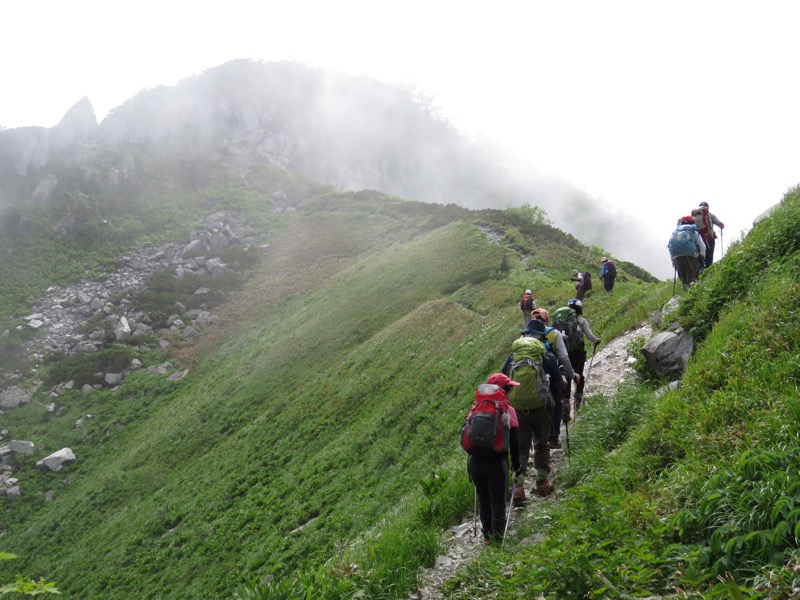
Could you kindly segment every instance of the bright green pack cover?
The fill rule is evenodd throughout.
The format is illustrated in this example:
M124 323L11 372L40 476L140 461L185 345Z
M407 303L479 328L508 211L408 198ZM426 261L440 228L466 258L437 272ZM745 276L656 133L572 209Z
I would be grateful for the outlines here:
M543 408L548 405L548 383L543 371L543 362L546 350L543 343L532 337L520 337L512 343L512 353L511 378L521 384L513 388L510 398L511 404L515 409L530 410L535 410Z
M562 332L565 336L567 348L569 352L579 350L584 348L583 334L580 328L577 312L573 308L565 306L558 309L551 315L552 326Z

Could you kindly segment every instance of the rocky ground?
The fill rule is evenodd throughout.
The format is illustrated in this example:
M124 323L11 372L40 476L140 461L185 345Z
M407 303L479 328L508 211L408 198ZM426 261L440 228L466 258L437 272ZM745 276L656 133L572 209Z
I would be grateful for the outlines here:
M484 549L479 521L475 528L472 518L448 530L446 542L446 552L438 557L434 566L422 572L422 584L418 590L410 595L410 600L430 600L444 598L440 590L440 585L477 556ZM587 376L586 397L593 395L613 395L618 386L632 371L630 365L632 360L626 350L630 342L638 337L651 337L652 329L648 323L615 338L599 349L591 362L591 372L588 362L584 371ZM514 518L520 511L535 510L536 503L556 499L558 495L545 498L532 497L527 506L512 511L509 527L513 534ZM563 450L551 450L551 467L554 474L564 465L565 459Z

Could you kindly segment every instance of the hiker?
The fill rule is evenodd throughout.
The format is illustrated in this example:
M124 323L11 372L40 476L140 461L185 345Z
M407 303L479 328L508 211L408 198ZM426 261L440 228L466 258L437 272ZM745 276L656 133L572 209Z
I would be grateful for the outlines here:
M513 490L512 501L515 506L523 505L526 501L524 486L531 446L534 452L534 467L536 471L536 482L530 492L544 497L554 492L554 485L549 478L550 468L550 450L548 442L550 434L554 401L549 392L548 378L559 380L561 375L556 362L552 355L547 353L544 346L545 334L544 323L540 320L530 320L520 338L512 342L512 349L501 371L521 384L513 390L510 399L511 405L515 408L519 424L518 438L519 444L520 468L515 472L517 484Z
M699 262L705 254L706 248L702 237L698 231L694 217L690 215L681 218L678 225L669 239L668 246L673 265L685 291L699 277Z
M600 278L603 282L604 288L607 293L610 293L613 289L617 275L615 264L606 257L605 256L601 258Z
M704 268L710 267L713 262L713 257L715 245L716 234L712 226L716 225L720 230L724 229L724 224L714 214L709 211L709 206L707 202L701 202L697 208L691 212L695 219L695 223L706 247L705 251L703 254Z
M516 474L520 469L519 445L517 435L519 425L515 409L509 404L508 395L512 388L521 384L500 373L495 373L488 378L486 384L481 384L477 389L468 422L462 431L462 445L469 454L468 463L468 472L476 490L480 508L480 517L483 533L484 544L502 541L506 526L506 492L508 484L508 455L510 451L512 467ZM484 421L489 423L491 441L489 447L481 446L479 442L465 441L464 436L469 437L469 426L470 418L486 406L493 410L494 418L498 418L495 410L499 409L502 426L499 430L495 427L496 422ZM472 429L480 429L477 425Z
M532 293L530 289L526 289L524 294L518 303L518 306L522 309L523 325L523 329L531 318L531 311L536 308L536 303L532 296Z
M576 298L572 298L568 302L566 307L559 308L552 316L553 326L560 330L565 335L569 359L574 372L580 375L575 384L575 391L572 398L576 412L582 403L585 383L584 376L584 368L587 356L584 338L589 340L596 347L600 342L600 338L594 335L586 318L582 317L582 302Z
M576 295L575 297L582 300L585 294L586 289L584 283L584 274L577 269L573 269L571 280L575 282Z
M555 355L561 371L567 382L577 382L581 376L575 373L569 359L566 343L563 334L556 328L549 326L550 320L548 311L543 308L537 308L532 313L532 318L540 320L545 324L545 338L547 342L546 347ZM548 442L551 449L558 449L562 447L560 440L561 425L562 421L569 422L570 418L568 401L569 397L570 384L562 387L560 381L550 380L550 390L555 402L552 418L551 431Z

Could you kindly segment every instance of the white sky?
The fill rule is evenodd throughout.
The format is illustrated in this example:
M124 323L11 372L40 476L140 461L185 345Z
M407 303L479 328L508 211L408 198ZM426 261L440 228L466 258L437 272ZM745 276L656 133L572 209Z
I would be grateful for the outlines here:
M501 1L406 0L389 4L378 0L182 1L28 0L0 6L0 126L55 125L75 102L88 95L99 119L144 88L171 84L233 59L292 60L348 73L369 75L388 83L413 83L430 95L445 117L467 133L484 135L521 153L536 165L562 177L623 212L643 216L664 247L677 218L705 199L725 225L724 245L751 226L753 217L780 200L788 188L800 183L800 47L797 41L800 1L683 0L659 2L641 0ZM664 273L652 272L665 277L673 275L667 259Z

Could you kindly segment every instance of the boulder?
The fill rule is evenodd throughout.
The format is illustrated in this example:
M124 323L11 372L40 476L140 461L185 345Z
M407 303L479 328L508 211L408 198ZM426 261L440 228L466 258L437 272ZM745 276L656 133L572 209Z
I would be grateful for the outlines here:
M642 353L645 357L651 370L660 378L681 374L685 370L694 347L694 339L687 333L682 331L678 333L668 332L661 332L649 340L642 348Z
M20 440L11 440L9 445L12 451L16 453L29 454L33 454L35 450L35 446L32 442L28 441Z
M23 389L16 386L12 386L6 390L0 392L0 409L7 409L16 408L21 405L30 403L33 396L33 391Z
M62 449L37 462L36 464L36 468L42 470L58 471L76 460L76 456L70 448L62 448Z

